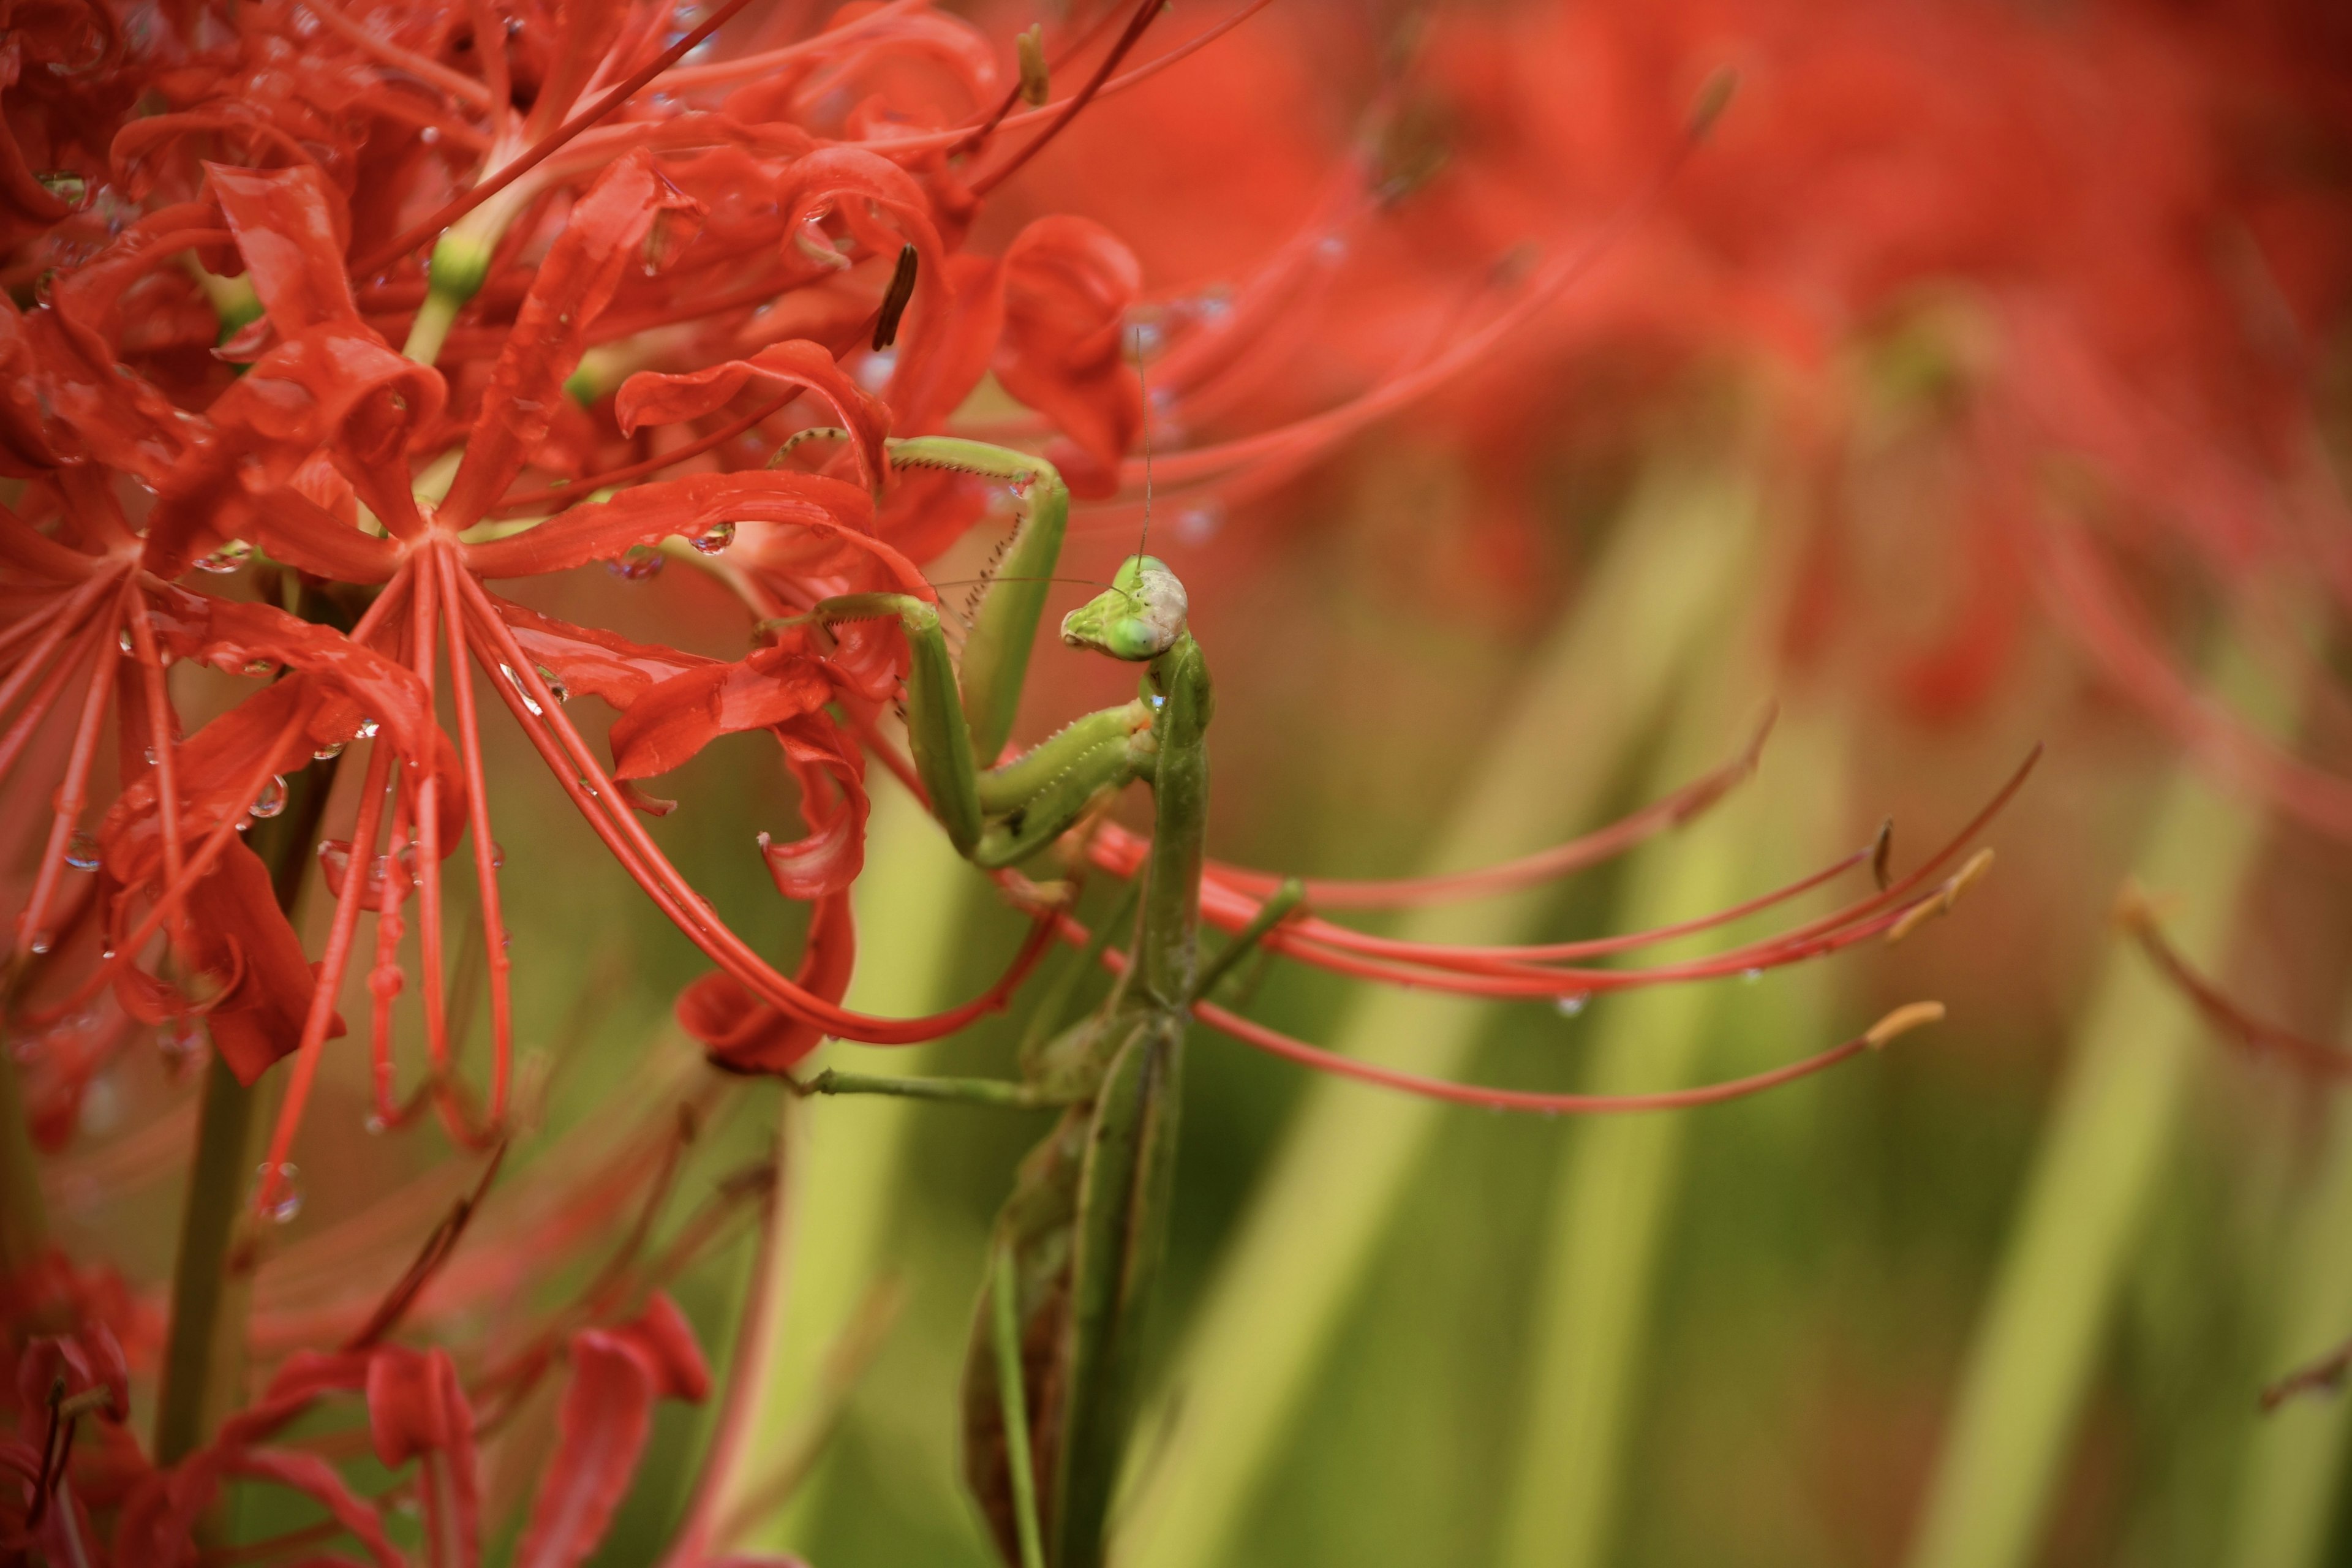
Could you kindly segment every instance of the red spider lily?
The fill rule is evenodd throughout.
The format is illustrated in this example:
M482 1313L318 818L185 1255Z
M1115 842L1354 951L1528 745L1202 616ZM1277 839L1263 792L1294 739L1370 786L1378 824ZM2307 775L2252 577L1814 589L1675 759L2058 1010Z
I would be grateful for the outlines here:
M642 150L622 158L581 197L538 272L489 379L446 496L434 503L412 492L406 447L440 407L436 374L391 353L360 319L344 278L331 194L314 173L213 170L216 195L278 342L213 410L196 450L165 479L147 548L173 561L241 534L288 564L341 582L384 585L350 640L402 662L428 694L445 650L455 672L477 661L593 827L673 920L740 984L794 1022L799 1052L823 1033L905 1040L942 1033L996 1003L1006 986L933 1019L869 1019L836 1006L849 970L845 888L856 870L863 805L857 759L823 710L842 685L874 693L875 673L831 664L805 647L769 648L730 667L532 616L488 594L480 579L557 572L682 535L720 548L745 519L805 535L901 592L929 592L913 565L871 534L868 493L839 479L784 471L691 477L641 485L501 538L467 540L542 441L593 322L665 216L693 213ZM478 1141L504 1117L510 1039L505 945L471 681L452 679L464 787L446 791L430 776L381 809L394 760L373 750L351 847L329 853L338 905L270 1163L281 1164L325 1037L362 909L378 913L375 1046L379 1117L399 1120L387 1040L401 904L415 883L434 1098L453 1131ZM809 838L767 851L780 890L821 905L799 980L778 974L719 922L646 836L632 809L658 809L633 782L671 769L719 733L769 728L803 783ZM462 806L472 839L490 994L494 1065L483 1125L474 1125L453 1086L441 973L440 861L459 837L449 821ZM633 384L620 411L625 425L659 423L721 402L747 380L815 393L849 431L859 472L883 477L882 414L814 344L784 343L735 370ZM562 714L562 700L589 690L623 710L609 771ZM351 488L321 506L294 482L293 464L323 447ZM712 1026L721 1053L747 1047L732 1027ZM381 535L355 526L358 503L383 522Z
M2313 351L2352 300L2352 226L2315 150L2346 145L2339 31L2319 8L2285 3L2221 19L2116 3L2064 18L1968 6L1802 6L1689 1L1631 13L1523 5L1442 12L1375 100L1351 166L1279 20L1228 44L1223 91L1138 95L1103 111L1121 133L1060 147L1042 197L1110 221L1158 278L1187 280L1151 304L1169 350L1153 376L1162 494L1198 483L1244 495L1319 453L1365 402L1455 381L1429 408L1468 449L1484 514L1520 520L1545 447L1544 385L1564 361L1632 344L1650 368L1737 356L1763 369L1790 448L1840 462L1895 348L1946 385L1966 533L1953 543L1949 608L1890 670L1899 697L1927 713L1964 712L2002 675L2037 595L2056 624L2189 749L2325 832L2352 832L2352 785L2280 750L2199 689L2167 621L2130 584L2157 566L2240 596L2283 574L2344 601L2343 509L2314 461ZM1663 189L1572 300L1549 289L1568 255L1644 186L1701 79L1733 63L1744 87L1708 152ZM1823 575L1809 616L1871 626L1887 614ZM1320 47L1372 59L1379 44L1328 7L1308 21ZM1227 136L1254 149L1251 182L1196 178ZM2054 462L2097 476L2095 499L2062 503L2044 477ZM1839 519L1822 518L1824 563L1840 555ZM1531 277L1517 246L1555 257Z

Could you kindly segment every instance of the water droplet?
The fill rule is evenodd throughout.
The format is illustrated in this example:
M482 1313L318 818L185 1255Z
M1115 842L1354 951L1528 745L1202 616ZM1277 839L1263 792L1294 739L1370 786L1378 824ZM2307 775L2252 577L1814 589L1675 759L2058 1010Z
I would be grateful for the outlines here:
M90 1136L102 1136L110 1131L121 1122L122 1111L121 1097L110 1074L92 1079L85 1087L78 1115L79 1131Z
M1764 975L1764 970L1760 968L1748 968L1741 973L1740 979L1745 984L1752 984L1759 983Z
M388 1130L389 1124L382 1115L373 1110L368 1113L363 1121L363 1130L372 1135L381 1135Z
M217 551L197 560L194 564L197 570L217 574L225 574L236 572L247 563L251 554L251 546L240 540L232 541Z
M158 761L158 755L154 748L151 746L143 749L143 757L147 766L155 766Z
M345 749L346 742L338 742L315 749L312 755L314 761L331 761L340 756Z
M1563 1017L1573 1018L1579 1016L1590 1004L1590 994L1585 993L1574 993L1557 996L1554 1004L1556 1011Z
M132 654L134 650L133 639L129 628L119 628L117 640L119 650L125 655Z
M377 721L372 718L362 719L354 733L354 739L372 740L379 733L379 725Z
M286 807L288 795L287 783L283 775L274 775L247 809L253 818L268 819L279 816Z
M502 868L505 862L505 857L502 846L494 841L491 845L490 864L494 870Z
M84 831L76 831L71 836L66 847L64 858L66 865L74 869L87 872L96 870L101 863L99 844L93 836Z
M535 717L542 715L544 710L531 696L526 687L511 666L501 661L499 667L501 672L517 691L525 709Z
M436 144L440 139L441 133L438 128L434 126L425 126L420 132L420 141L427 145Z
M1127 331L1127 350L1133 357L1147 358L1158 353L1164 341L1164 331L1158 321L1139 321L1129 324Z
M657 575L666 564L666 558L656 549L644 545L633 546L623 554L606 562L608 569L615 575L628 581L642 581Z
M1150 705L1156 710L1164 707L1167 700L1165 694L1156 693L1151 693L1149 698Z
M54 933L47 930L34 932L28 944L30 952L37 955L44 955L51 952L54 944Z
M264 658L257 658L249 661L242 667L241 673L250 677L266 677L273 673L276 667L270 660Z
M281 1225L291 1221L300 1213L303 1202L299 1168L290 1162L276 1166L276 1183L270 1181L272 1167L266 1161L256 1169L261 1187L272 1189L268 1205L263 1211L269 1219Z
M182 1078L202 1063L208 1047L201 1021L192 1016L183 1016L168 1021L159 1030L156 1044L170 1073L176 1079Z
M534 664L534 668L548 689L549 693L558 704L568 703L571 695L565 683L558 674L545 666Z
M1224 508L1221 503L1211 501L1185 509L1177 518L1175 527L1179 539L1187 543L1197 544L1210 540L1222 527L1225 518Z
M736 523L730 521L722 521L712 525L701 533L688 540L691 547L703 555L716 555L725 551L734 540L737 529Z

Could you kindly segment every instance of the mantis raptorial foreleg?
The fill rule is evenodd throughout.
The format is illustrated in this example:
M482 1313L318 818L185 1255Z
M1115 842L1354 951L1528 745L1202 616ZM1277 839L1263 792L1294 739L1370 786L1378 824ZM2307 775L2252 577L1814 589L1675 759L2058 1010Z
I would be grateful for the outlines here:
M1208 780L1205 732L1214 704L1204 657L1186 627L1186 593L1160 561L1139 554L1121 564L1109 588L1064 619L1063 641L1147 668L1135 701L1081 718L1039 746L991 768L1008 735L1066 516L1067 494L1049 464L975 443L929 437L892 444L896 464L946 468L1008 480L1029 497L1032 514L983 600L957 671L931 604L910 596L868 595L822 601L809 614L817 622L897 618L911 647L905 710L910 750L932 809L960 852L983 867L1005 867L1041 849L1131 781L1152 786L1156 821L1129 962L1103 1005L1064 1030L1024 1046L1020 1081L887 1079L824 1073L812 1086L820 1092L886 1093L1013 1107L1062 1106L1055 1127L1024 1162L998 1221L964 1383L965 1469L1007 1562L1049 1568L1096 1568L1124 1444L1143 1316L1164 1253L1188 1011L1203 985L1219 981L1297 901L1287 888L1203 973L1195 951Z

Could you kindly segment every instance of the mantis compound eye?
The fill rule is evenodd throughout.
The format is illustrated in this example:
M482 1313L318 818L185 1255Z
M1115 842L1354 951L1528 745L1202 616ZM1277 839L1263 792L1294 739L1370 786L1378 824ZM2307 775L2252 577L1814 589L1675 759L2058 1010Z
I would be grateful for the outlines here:
M1124 562L1114 577L1112 587L1066 616L1062 629L1063 639L1068 646L1087 647L1125 661L1140 662L1155 658L1171 647L1184 632L1189 601L1181 581L1157 558L1138 555Z

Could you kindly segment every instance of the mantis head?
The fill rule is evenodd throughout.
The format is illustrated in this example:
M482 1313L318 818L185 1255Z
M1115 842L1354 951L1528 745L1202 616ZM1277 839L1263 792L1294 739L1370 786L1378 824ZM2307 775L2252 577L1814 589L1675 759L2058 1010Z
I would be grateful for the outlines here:
M1183 585L1161 561L1146 554L1128 558L1116 572L1111 587L1064 617L1061 637L1067 646L1091 648L1118 659L1139 663L1158 658L1174 645L1185 630L1188 602Z

